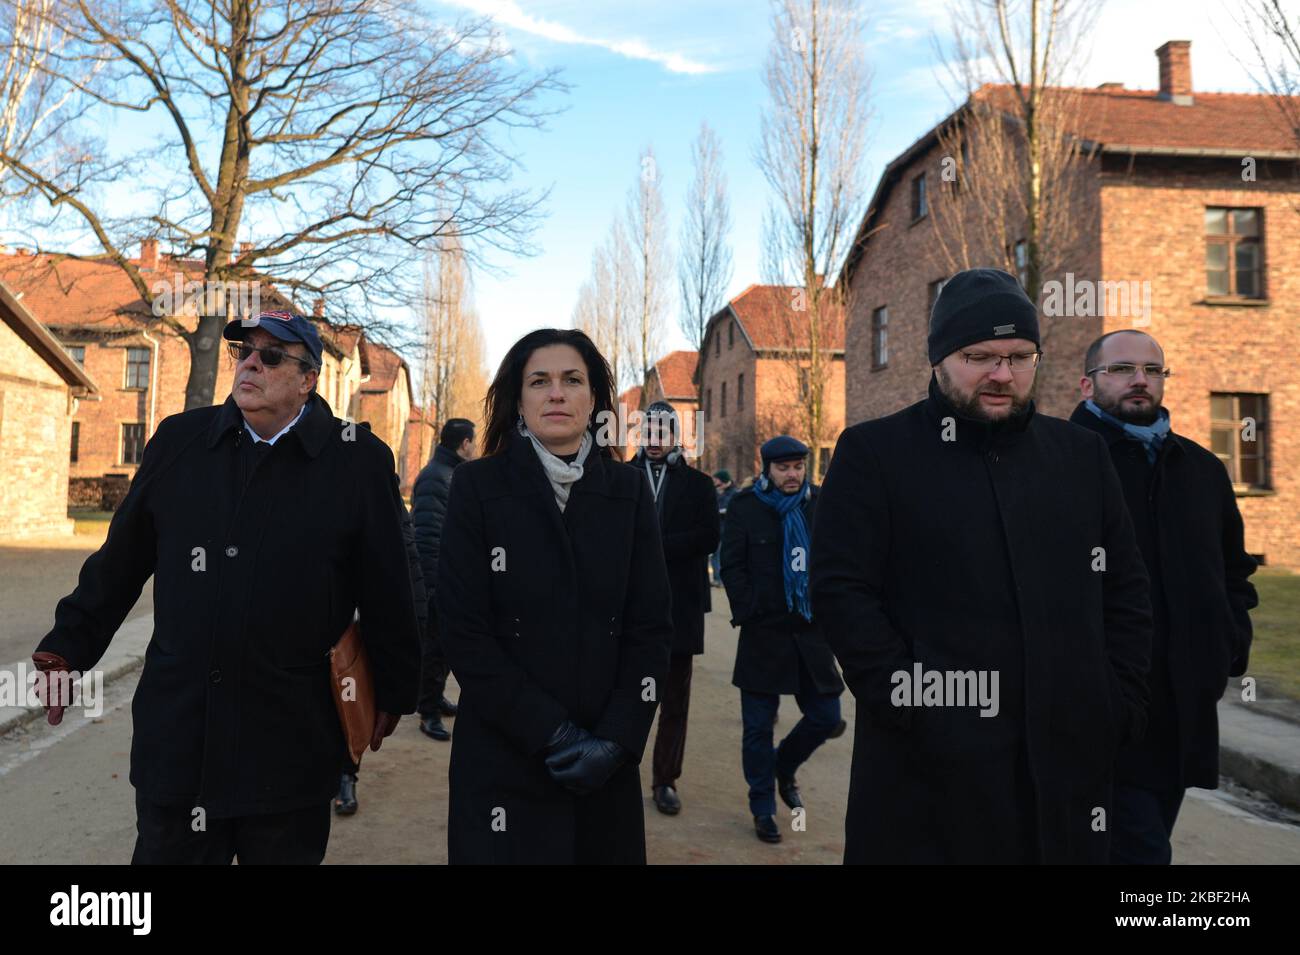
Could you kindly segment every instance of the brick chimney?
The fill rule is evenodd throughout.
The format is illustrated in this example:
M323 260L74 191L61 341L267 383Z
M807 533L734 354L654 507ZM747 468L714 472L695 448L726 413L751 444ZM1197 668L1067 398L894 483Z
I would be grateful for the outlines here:
M144 239L141 246L140 263L141 268L150 269L156 269L158 264L158 242L156 238Z
M1160 84L1159 99L1172 102L1177 105L1191 105L1193 101L1190 56L1191 41L1183 40L1170 40L1155 51L1159 61L1159 76Z

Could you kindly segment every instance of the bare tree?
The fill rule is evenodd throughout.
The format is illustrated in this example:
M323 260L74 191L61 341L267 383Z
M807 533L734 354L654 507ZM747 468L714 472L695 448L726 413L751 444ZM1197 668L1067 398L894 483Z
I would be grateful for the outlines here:
M827 341L844 306L842 283L826 284L842 266L863 206L863 154L869 117L869 73L863 57L863 16L855 0L773 0L772 37L764 78L770 101L762 116L762 135L755 159L773 191L773 203L765 219L763 260L771 283L797 286L792 302L790 363L806 369L808 387L801 400L805 432L811 440L813 474L819 473L822 440L826 429L825 398L832 363Z
M721 307L732 276L732 252L728 242L731 223L726 181L722 168L720 143L717 136L707 123L703 123L692 151L694 176L686 198L686 215L682 225L679 283L683 307L679 325L694 349L701 349L708 319Z
M965 97L965 103L938 132L945 194L928 197L928 206L938 252L949 272L994 263L1021 277L1029 298L1038 302L1045 279L1067 263L1086 223L1080 209L1085 181L1082 171L1095 153L1079 134L1088 106L1082 91L1070 85L1071 74L1080 69L1081 38L1087 35L1099 5L1081 0L963 0L952 8L953 51L943 62Z
M464 251L451 239L442 239L436 252L426 256L423 275L423 339L421 351L421 401L424 413L439 424L454 416L478 421L482 418L481 402L487 386L481 323L473 306L468 263ZM420 447L421 461L427 460L426 448Z
M1300 13L1290 8L1280 0L1248 0L1237 23L1250 47L1249 61L1244 64L1262 90L1271 95L1294 142L1300 147Z
M635 355L640 381L644 382L661 349L670 278L671 260L667 242L667 225L658 166L652 149L648 147L641 155L641 168L637 184L629 193L627 217L634 277Z
M486 19L440 26L397 0L291 0L273 5L250 0L126 0L112 5L69 0L68 47L45 66L48 74L94 103L106 125L131 112L153 117L159 139L126 161L88 153L56 171L44 170L16 151L0 151L0 165L47 199L54 216L68 211L101 250L83 257L113 262L127 274L143 301L155 306L158 293L124 251L146 236L161 236L180 258L200 260L203 284L225 288L230 282L273 282L288 292L320 295L355 319L374 324L384 308L419 300L409 278L423 253L443 238L453 239L471 258L490 247L523 253L539 198L509 187L515 160L493 138L496 133L543 123L538 95L562 88L551 73L532 75L517 70ZM212 403L222 326L229 312L205 309L192 327L170 315L161 319L188 342L191 356L186 408ZM113 218L104 197L106 188L135 191L142 213ZM80 81L88 67L101 69L106 81L97 89Z

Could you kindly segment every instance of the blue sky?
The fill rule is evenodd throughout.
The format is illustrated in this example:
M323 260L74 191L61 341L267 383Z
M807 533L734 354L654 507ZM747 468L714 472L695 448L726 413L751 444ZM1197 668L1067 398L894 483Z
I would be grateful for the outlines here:
M588 272L592 250L603 238L639 171L638 156L646 145L654 146L675 242L691 172L689 149L701 121L707 120L721 135L733 215L734 275L731 294L760 279L759 237L768 188L752 159L765 97L762 72L771 30L770 9L765 0L623 0L595 4L578 0L438 0L431 9L438 14L491 13L522 65L538 68L560 67L572 91L559 99L568 108L541 133L526 132L516 138L525 166L520 183L533 188L553 188L536 240L541 253L532 259L494 260L503 273L476 276L476 298L484 323L491 369L509 345L528 329L547 324L568 326L577 292ZM882 0L867 4L866 56L873 72L873 115L867 147L866 190L869 196L883 167L951 108L952 101L936 63L932 37L949 38L944 0ZM1191 39L1194 87L1202 91L1255 89L1249 75L1226 45L1242 50L1230 9L1218 3L1157 0L1109 0L1097 22L1093 47L1079 82L1088 85L1115 80L1143 90L1157 87L1156 47L1168 39ZM677 295L673 291L668 347L685 345L676 327Z

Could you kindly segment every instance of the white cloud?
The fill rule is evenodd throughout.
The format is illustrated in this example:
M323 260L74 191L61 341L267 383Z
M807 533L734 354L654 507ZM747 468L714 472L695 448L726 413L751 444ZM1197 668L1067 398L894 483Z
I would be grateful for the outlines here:
M718 67L696 61L680 54L654 49L639 39L617 40L585 35L563 24L529 14L514 0L441 0L447 5L457 7L482 16L490 16L498 25L511 28L558 43L598 47L628 58L657 63L674 73L697 74L716 72Z

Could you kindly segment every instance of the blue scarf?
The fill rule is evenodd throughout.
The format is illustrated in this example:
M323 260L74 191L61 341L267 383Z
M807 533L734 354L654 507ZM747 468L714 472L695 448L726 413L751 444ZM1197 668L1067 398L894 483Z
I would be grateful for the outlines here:
M1160 448L1170 432L1170 415L1166 408L1160 408L1158 420L1151 425L1143 426L1123 421L1103 410L1091 399L1087 399L1084 406L1100 419L1123 431L1127 438L1141 442L1144 446L1149 464L1154 464Z
M798 491L788 495L782 492L769 479L761 478L754 486L754 494L762 502L773 510L782 519L784 552L783 568L785 593L787 609L798 612L808 621L812 619L809 596L809 581L807 568L810 557L810 543L808 530L801 505L807 496L809 487L806 479ZM796 570L794 566L795 548L802 548L802 569Z

